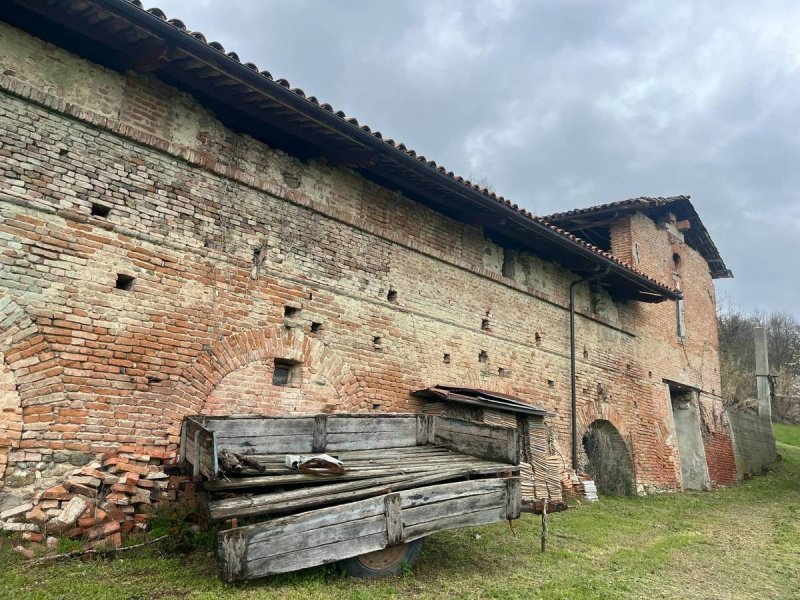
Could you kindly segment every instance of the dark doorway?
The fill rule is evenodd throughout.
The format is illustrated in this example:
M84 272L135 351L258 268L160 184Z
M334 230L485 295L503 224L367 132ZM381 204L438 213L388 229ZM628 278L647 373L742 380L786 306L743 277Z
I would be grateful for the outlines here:
M634 494L635 490L635 485L628 448L619 432L608 420L597 420L590 425L584 434L582 442L586 457L585 470L593 479L599 492L610 495L627 496Z
M697 392L691 388L672 384L668 384L678 449L679 449L681 473L684 489L693 490L710 490L710 483L702 436L700 426L700 418L697 400Z

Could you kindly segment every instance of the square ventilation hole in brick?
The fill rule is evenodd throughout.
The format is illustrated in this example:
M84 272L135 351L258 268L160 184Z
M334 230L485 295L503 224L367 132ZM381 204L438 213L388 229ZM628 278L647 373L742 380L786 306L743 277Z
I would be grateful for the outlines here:
M299 374L299 365L298 363L283 359L275 359L272 380L272 384L276 386L290 386L295 381Z
M478 358L479 362L482 363L488 363L489 359L488 353L485 351L480 351Z
M322 323L320 322L312 322L310 328L311 333L319 333L322 329Z
M107 218L111 211L111 207L103 204L97 203L92 203L91 208L91 215L101 218Z
M135 278L131 276L123 274L117 274L117 277L115 285L116 289L127 291L132 290Z
M390 288L387 294L387 300L391 303L396 303L398 295L397 291L391 288Z
M284 305L284 318L294 318L299 316L301 310L299 307L288 305Z
M490 331L491 329L491 323L489 318L483 318L481 322L481 329L485 331Z
M373 339L372 344L374 349L379 351L382 350L383 342L382 338L378 336L374 336Z
M443 363L446 364L450 364L451 362L451 356L449 353L445 353L443 356Z

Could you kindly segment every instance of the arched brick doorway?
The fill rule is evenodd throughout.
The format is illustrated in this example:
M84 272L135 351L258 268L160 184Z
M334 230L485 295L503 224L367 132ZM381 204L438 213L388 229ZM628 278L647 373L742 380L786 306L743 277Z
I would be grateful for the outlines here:
M628 448L623 438L617 429L610 421L599 419L594 421L585 429L581 442L583 453L582 469L590 475L595 482L598 490L603 493L617 495L632 495L635 491L635 486L631 458Z
M339 412L361 412L367 409L362 387L349 368L333 350L300 331L278 326L230 335L211 346L186 369L174 390L173 398L183 414L239 414L243 413L272 415L292 413ZM180 423L175 423L170 431L171 436L177 436Z

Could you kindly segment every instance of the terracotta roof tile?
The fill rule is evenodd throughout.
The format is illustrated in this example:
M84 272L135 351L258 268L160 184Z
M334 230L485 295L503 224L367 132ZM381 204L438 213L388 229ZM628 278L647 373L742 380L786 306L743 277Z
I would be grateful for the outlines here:
M509 200L456 175L442 166L438 166L436 162L428 160L403 144L397 143L391 139L384 139L380 131L373 131L366 125L359 125L356 119L348 116L342 111L335 111L329 103L320 103L315 96L306 97L302 89L291 87L288 80L281 78L273 81L292 91L312 104L334 114L350 125L370 134L396 150L427 164L431 168L468 188L478 191L489 199L514 209L520 214L549 228L553 231L579 245L619 265L665 289L677 292L673 287L656 280L624 261L600 249L565 230L551 224L543 218L534 216L531 212L521 208ZM226 50L217 42L207 42L206 37L201 32L189 31L183 21L178 19L167 19L167 15L160 8L151 8L146 11L159 19L165 20L187 35L194 37L223 54ZM226 55L236 62L240 62L237 53L230 52ZM124 0L140 8L144 8L139 0ZM271 74L266 70L259 73L273 82ZM252 63L245 64L257 72L259 67Z

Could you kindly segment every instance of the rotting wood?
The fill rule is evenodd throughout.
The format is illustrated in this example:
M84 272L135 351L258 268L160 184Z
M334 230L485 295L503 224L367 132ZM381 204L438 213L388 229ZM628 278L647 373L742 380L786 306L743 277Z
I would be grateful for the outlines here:
M474 512L455 515L432 521L423 522L418 524L408 526L404 528L405 541L408 542L438 532L456 528L477 526L492 523L503 520L503 508L495 507Z
M398 493L393 493L385 496L385 523L387 534L387 545L390 546L402 543L403 539L403 523L401 513L401 495Z
M314 425L312 445L312 453L320 453L327 452L327 415L317 415L314 420Z
M222 500L209 503L209 514L213 520L223 520L229 518L271 514L326 504L340 503L386 493L389 489L396 491L464 477L470 475L467 469L454 469L425 475L415 475L383 478L378 480L367 480L340 485L335 492L330 489L337 485L330 486L325 494L320 493L317 489L261 495L243 499L239 498Z
M505 427L474 423L436 415L377 415L370 416L309 415L284 419L244 416L234 419L200 417L186 425L183 453L195 452L193 466L209 480L204 484L210 518L220 520L276 514L276 519L219 533L219 551L224 578L229 581L252 578L317 565L381 549L455 527L478 525L519 517L521 486L517 475L519 451L517 431ZM347 472L337 475L304 474L290 471L285 464L286 454L329 453L344 463ZM225 467L223 452L229 451L243 467L229 479L214 479ZM299 512L286 518L280 514ZM491 479L469 479L477 476Z
M282 474L240 478L233 478L229 480L220 479L203 484L207 491L223 491L228 490L291 485L324 485L334 482L374 478L382 476L388 476L396 474L409 474L433 472L429 466L390 468L378 467L352 468L342 475L296 474ZM475 467L465 464L465 468L470 470L470 474L476 475L489 474L497 472L497 467Z
M354 538L340 542L336 541L300 552L292 552L275 557L251 561L246 564L245 575L250 578L258 577L306 568L312 566L334 562L346 558L379 550L385 547L386 534L383 532L362 537Z
M423 523L434 521L457 514L474 512L491 508L505 507L507 501L506 490L501 490L455 498L425 504L418 507L403 509L403 526L409 527ZM498 514L505 513L502 509Z
M194 445L194 455L192 463L193 469L193 474L196 478L200 473L200 438L202 430L198 428L194 433L193 439Z
M506 485L506 497L505 518L510 520L519 518L521 513L521 480L517 477L505 479Z
M296 551L303 551L335 541L341 541L386 532L386 519L382 513L374 516L362 518L295 533L283 535L270 540L257 542L249 541L247 553L247 561L253 561L265 558L281 556Z
M242 579L245 574L245 559L247 552L247 546L246 533L240 530L235 529L228 532L228 535L220 536L218 543L218 553L220 557L222 565L222 574L224 580L230 582Z

